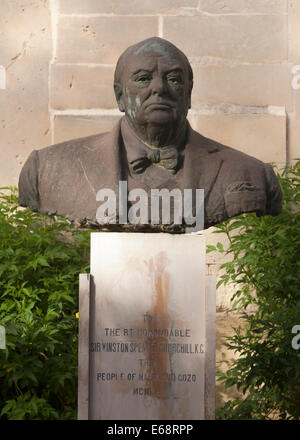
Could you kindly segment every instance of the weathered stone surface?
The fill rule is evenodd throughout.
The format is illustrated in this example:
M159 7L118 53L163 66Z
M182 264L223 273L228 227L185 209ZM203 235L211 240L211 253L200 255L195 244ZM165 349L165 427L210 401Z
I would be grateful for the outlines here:
M215 233L213 232L217 229L215 227L211 227L203 231L205 238L206 245L211 245L216 246L219 241L223 246L226 250L229 246L229 242L226 235L224 234L219 233ZM206 264L220 264L223 262L227 261L231 261L231 257L225 255L218 251L213 251L215 252L210 252L206 254ZM213 273L215 272L211 273L209 274L215 274Z
M226 340L226 336L230 336L234 335L234 328L245 325L245 321L238 315L231 313L225 313L223 314L217 314L216 324L217 332L216 368L217 371L226 372L233 364L234 360L238 358L238 354L232 350L228 350L225 344ZM217 381L216 384L216 408L224 405L229 400L237 399L238 398L242 399L246 396L243 396L242 392L237 390L236 387L232 387L225 389L225 386L221 383Z
M232 261L232 255L226 255L218 250L212 252L206 253L206 271L207 275L217 275L217 283L220 279L221 274L225 272L220 269L221 265L226 262ZM216 307L218 311L230 310L232 305L231 302L231 298L234 293L236 289L232 285L228 284L219 286L216 292ZM206 246L211 245L216 246L219 242L223 247L225 251L229 246L229 242L225 234L213 233L217 228L211 227L203 231L205 238Z
M138 22L136 17L119 17L121 16L88 17L64 16L59 19L58 29L57 61L68 63L91 63L114 64L122 52L129 46L139 41L158 34L158 17L139 17Z
M179 47L188 57L197 58L204 56L219 57L223 59L231 59L243 62L250 62L277 63L286 59L287 53L287 21L285 16L277 15L221 15L203 16L192 16L164 17L164 37Z
M291 117L289 120L289 136L288 151L289 161L293 161L293 163L295 159L300 159L300 117L296 117L296 118Z
M289 16L289 60L295 64L300 64L300 24L299 26L300 20L300 2L297 0L289 0L288 8Z
M56 115L54 121L54 143L62 142L68 140L91 135L105 132L110 131L117 122L121 116L100 115L102 116L84 116L75 115L77 116L67 115Z
M234 13L263 13L270 14L281 13L285 13L287 9L287 0L220 0L200 0L199 5L199 9L206 12L219 14Z
M0 64L6 68L6 88L0 90L0 161L1 165L0 176L0 185L16 185L21 168L25 160L33 148L39 148L47 145L51 142L50 135L50 124L48 110L48 64L51 57L51 39L50 16L48 6L48 1L41 2L25 0L21 2L13 2L6 0L1 2L0 26Z
M232 300L233 296L236 292L241 286L232 284L230 282L226 285L222 284L217 288L216 297L216 308L217 312L231 311L233 303ZM226 274L225 269L221 268L222 263L227 261L227 258L224 258L224 261L220 260L220 263L212 264L207 264L206 271L207 275L213 275L217 277L217 282L221 281L221 276ZM256 310L254 305L248 305L247 311L252 313ZM252 293L255 295L255 292Z
M274 162L280 165L286 164L286 117L269 114L220 114L202 115L197 116L195 125L197 130L203 135L224 144L232 147L265 162Z
M293 91L294 99L294 109L295 113L297 116L298 118L300 115L300 89Z
M59 0L59 12L63 14L77 14L98 13L109 14L114 12L114 6L115 2L99 0L84 0L86 1L78 0Z
M150 1L132 0L129 2L122 0L106 1L108 0L85 0L84 2L81 0L59 0L61 13L70 14L78 13L76 14L85 13L109 13L125 15L152 14L159 14L178 13L182 7L197 7L198 0L154 0Z
M288 109L292 107L291 98L292 90L290 84L290 68L286 65L257 64L247 65L236 65L212 64L204 65L200 64L193 64L194 78L194 87L192 97L192 105L196 106L200 104L232 103L247 106L264 106L269 105L284 106Z
M110 109L116 107L116 101L113 88L114 66L97 66L93 67L70 65L52 65L51 103L51 107L58 110L71 109L86 109L97 108Z
M184 420L204 419L205 396L206 358L213 346L206 343L206 304L204 269L205 247L203 236L195 235L171 236L167 234L105 234L93 233L91 237L91 272L94 278L95 288L91 310L90 327L91 348L95 347L95 342L123 342L124 350L90 350L90 403L89 419L113 420L118 413L119 419ZM153 331L170 331L172 327L184 331L178 336L165 334L153 335ZM169 343L178 344L178 350L170 352L166 350ZM126 351L127 342L134 344L139 344L135 350ZM194 375L191 381L181 379L181 375L187 373ZM114 380L109 382L105 378L107 374L115 373ZM166 375L172 375L172 380L168 380ZM105 375L98 376L99 371ZM196 349L202 347L202 352ZM131 333L126 329L132 329Z
M300 61L299 64L295 64L293 65L291 73L292 73L291 86L293 97L293 108L294 116L296 115L297 117L300 116ZM300 20L300 15L299 18Z
M221 284L218 288L216 292L216 308L217 312L231 311L232 305L231 299L237 289L232 284L228 283L227 285ZM225 274L225 270L220 268L221 265L229 260L229 258L224 258L224 261L222 261L222 258L217 256L221 260L217 263L213 263L206 261L206 275L215 275L217 278L217 282L219 282L223 274ZM218 254L215 251L214 254Z

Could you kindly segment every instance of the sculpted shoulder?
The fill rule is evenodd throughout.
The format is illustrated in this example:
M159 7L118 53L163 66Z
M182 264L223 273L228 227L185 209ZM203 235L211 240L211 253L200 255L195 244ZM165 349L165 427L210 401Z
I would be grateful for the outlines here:
M272 166L244 153L205 137L191 129L188 148L192 157L191 165L196 171L199 181L199 187L204 188L206 195L206 219L207 225L212 225L231 217L248 212L255 212L259 215L278 215L281 211L282 194L279 183Z
M19 179L19 204L44 213L56 212L60 215L65 215L65 208L70 212L76 211L79 192L85 199L92 190L91 199L95 200L93 185L97 188L99 179L105 181L104 172L109 169L115 141L115 128L111 132L93 135L67 141L37 150L33 150L22 168ZM74 212L74 218L79 216ZM83 212L79 214L84 217Z
M99 134L92 135L85 137L77 138L59 143L37 150L39 157L41 161L47 159L47 160L52 158L56 160L63 159L67 161L71 161L74 160L74 155L79 156L86 153L90 151L95 151L100 148L108 133L101 133Z

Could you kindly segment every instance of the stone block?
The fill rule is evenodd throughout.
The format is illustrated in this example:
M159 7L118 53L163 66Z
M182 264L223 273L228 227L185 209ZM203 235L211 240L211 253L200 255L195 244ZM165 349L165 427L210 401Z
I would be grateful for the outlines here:
M202 11L217 14L242 13L244 14L249 13L254 13L275 14L286 13L287 7L287 0L220 0L200 0L199 5L199 9Z
M96 108L111 109L117 106L113 88L114 70L114 66L97 66L93 67L72 65L53 65L51 77L51 107L58 110L71 109L87 109Z
M158 14L179 13L182 7L192 7L196 8L199 0L154 0L150 1L132 0L129 2L122 0L106 1L108 0L85 0L84 2L81 0L59 0L59 9L62 14L79 14L96 13L98 14L105 13L125 15L153 14L154 15Z
M89 63L114 64L122 52L129 46L141 40L158 35L158 17L132 17L109 16L97 17L64 16L59 19L58 26L58 30L57 61L67 63Z
M212 114L208 115L202 114L197 116L194 125L195 129L205 136L250 155L264 162L274 162L282 167L286 162L286 119L285 115L266 114Z
M264 106L269 105L284 106L288 109L292 107L291 100L292 90L290 86L290 70L286 65L262 64L239 65L209 64L205 65L201 64L193 64L194 80L194 87L192 97L192 105L227 103L249 106Z
M221 314L217 314L216 323L216 371L227 372L239 355L232 350L229 350L226 346L226 337L235 335L234 328L245 326L245 320L235 313L223 313ZM243 399L246 397L242 394L242 390L238 391L236 387L230 387L226 389L223 383L216 381L216 408L224 405L228 400Z
M217 288L216 295L216 308L217 312L228 312L232 310L232 307L236 298L233 297L237 290L241 288L241 285L233 284L229 282L226 285L222 284ZM226 274L226 270L220 267L222 262L216 264L207 264L207 275L215 275L218 283L221 279L221 276ZM248 313L255 312L257 306L253 305L249 305L247 308ZM255 293L253 290L252 294L255 295Z
M290 119L289 117L289 135L288 152L289 162L292 163L296 160L294 159L300 159L300 117L296 117L296 118L291 117Z
M86 1L78 0L58 0L59 10L60 14L84 14L97 13L110 14L114 12L114 7L115 1L111 2L106 0L84 0Z
M230 59L242 62L271 63L279 63L287 58L287 21L285 16L279 15L200 15L198 16L182 16L174 17L168 16L163 18L164 37L172 42L180 48L188 57L196 59L205 56L220 58L224 61Z
M300 4L299 0L289 0L288 7L289 31L289 61L295 64L300 64Z
M293 91L294 103L294 111L298 118L300 115L300 89Z
M200 235L141 234L111 233L91 233L91 270L95 288L91 297L90 318L90 345L89 419L115 420L117 414L121 420L200 420L206 418L206 406L210 393L207 379L215 378L214 366L208 363L215 350L213 324L215 317L215 306L211 309L215 293L213 288L206 296L204 269L205 263L205 246L204 237ZM190 383L181 376L187 372L194 376ZM115 374L113 381L106 381L106 372ZM108 349L112 342L119 344L120 349L114 350ZM97 346L102 346L101 353Z
M118 0L116 6L116 14L126 14L130 13L135 14L177 14L181 12L182 8L186 7L191 8L197 8L198 0L163 0L165 1L158 0L153 0L149 2L148 1L134 0L129 3L122 0Z
M217 229L215 227L211 227L203 231L205 238L206 245L211 245L216 246L219 241L225 250L229 247L229 242L225 234L217 233L213 232ZM206 264L211 265L221 264L232 260L231 256L226 255L218 251L214 251L206 254ZM211 271L207 274L212 275L218 272L211 272Z
M293 110L296 116L300 116L300 62L299 64L294 64L291 70L292 75L291 86L293 98Z
M56 115L54 119L54 142L57 143L72 139L83 137L99 133L110 131L120 118L121 112L119 117L118 115L113 116L109 115L93 116L84 115L82 116L78 115L74 116L70 115Z
M216 295L216 308L217 312L230 311L232 307L232 303L231 299L238 288L230 283L226 285L222 284L217 288ZM219 261L221 262L217 264L207 264L207 275L215 275L218 283L221 278L221 275L225 274L225 270L219 268L223 261Z
M20 171L31 150L43 147L50 144L51 140L50 133L50 122L48 110L48 67L51 56L51 27L48 1L40 2L34 2L27 0L20 2L13 2L5 0L1 2L0 27L1 31L0 48L0 64L4 66L6 71L6 80L5 89L0 89L0 161L1 165L0 180L0 186L11 185L17 185Z

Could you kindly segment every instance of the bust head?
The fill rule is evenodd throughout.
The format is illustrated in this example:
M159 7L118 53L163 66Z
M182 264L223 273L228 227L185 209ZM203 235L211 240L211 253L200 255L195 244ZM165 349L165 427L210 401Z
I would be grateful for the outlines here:
M120 111L125 112L126 120L137 135L144 141L156 146L163 146L174 142L185 127L187 114L190 107L193 81L193 73L189 62L184 54L171 43L160 38L155 37L143 41L127 49L120 57L116 66L114 84L115 93Z

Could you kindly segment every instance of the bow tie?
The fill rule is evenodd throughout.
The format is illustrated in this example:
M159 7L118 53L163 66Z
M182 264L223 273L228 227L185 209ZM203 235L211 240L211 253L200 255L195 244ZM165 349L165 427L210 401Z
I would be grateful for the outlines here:
M159 164L163 167L167 169L171 174L175 174L178 163L178 150L174 147L167 147L161 149L145 151L143 156L142 156L130 161L134 172L138 174L143 173L146 169L148 167L152 164Z

